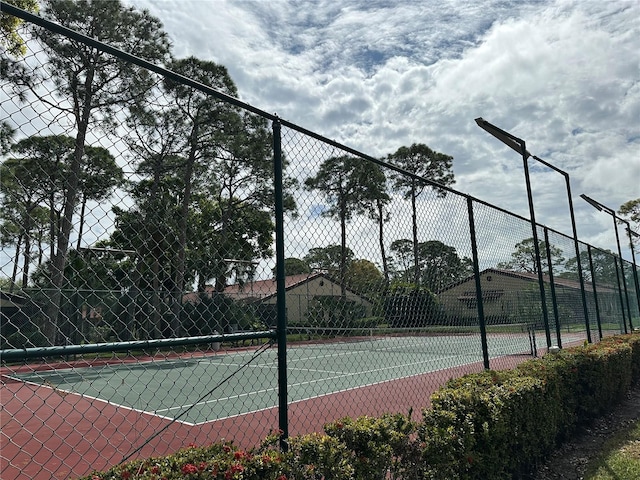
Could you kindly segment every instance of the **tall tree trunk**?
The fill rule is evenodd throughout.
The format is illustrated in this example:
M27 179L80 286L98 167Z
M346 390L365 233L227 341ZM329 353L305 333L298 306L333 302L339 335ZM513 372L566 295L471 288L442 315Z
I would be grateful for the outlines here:
M124 340L138 340L142 339L140 330L148 331L148 325L140 322L138 330L136 327L136 317L138 310L138 306L140 290L140 282L142 277L141 268L142 261L139 255L135 255L135 263L131 278L131 286L127 293L126 302L126 319L127 331Z
M160 289L159 272L160 268L158 259L156 253L153 256L152 270L151 301L151 325L149 329L149 334L152 339L161 338L163 327L163 325L160 325L161 319L160 310L159 287Z
M379 241L383 267L383 271L385 282L385 289L389 284L389 271L384 242L384 207L383 203L379 198L376 201L378 212Z
M74 111L76 116L77 130L74 153L66 179L66 194L64 200L64 205L59 234L57 238L57 249L51 265L51 291L49 297L49 304L42 331L50 343L54 346L60 321L62 292L65 282L64 268L67 260L70 237L73 227L72 221L77 202L80 172L85 143L91 112L92 86L94 71L89 69L86 76L84 96L81 104L79 99L76 99Z
M14 259L13 269L11 278L11 282L9 288L9 293L12 293L15 287L17 278L18 271L18 267L23 235L21 234L17 237L16 247L16 251Z
M221 217L221 225L218 233L221 239L226 239L226 237L229 226L230 219L236 215L235 207L233 205L232 197L229 193L228 208L223 211ZM227 277L227 267L223 257L229 252L219 252L218 254L222 263L223 269L215 278L214 292L218 293L222 293L226 287ZM218 203L222 203L221 198Z
M191 196L193 170L196 159L198 132L198 124L196 123L191 134L190 141L190 152L185 166L184 179L184 191L178 223L179 231L177 259L174 290L172 293L171 314L171 328L173 335L178 336L181 334L180 315L184 290L184 282L186 266L187 221Z
M29 231L31 227L29 219L25 226L25 241L23 254L24 262L23 261L22 279L21 284L22 288L26 288L28 283L29 273L29 267L31 260L31 240L30 236Z
M56 253L52 263L50 305L43 332L52 345L55 344L56 331L61 320L59 316L63 313L60 307L62 296L62 289L66 282L64 270L68 255L68 250L71 232L73 228L73 215L76 203L79 170L84 149L85 129L83 132L79 131L76 143L76 151L72 161L69 174L63 214L61 220L61 226L57 241Z
M56 213L54 202L54 193L52 192L49 199L49 257L52 262L55 255L55 250L57 234L58 219Z
M155 208L153 212L153 222L150 224L157 229L149 233L150 240L147 244L146 253L151 256L151 278L149 282L145 282L144 289L140 288L145 304L148 307L150 300L151 310L150 315L145 315L144 311L144 307L136 307L136 310L140 310L145 319L142 329L144 330L146 337L150 339L159 338L158 332L161 330L160 321L158 313L159 309L158 290L160 282L159 277L159 255L161 255L161 250L160 246L162 241L158 233L158 218L161 213L158 198L158 189L160 184L164 158L162 155L154 156L153 171L153 181L151 189L149 203ZM140 257L137 263L138 272L140 273L144 257ZM141 279L143 275L136 276ZM151 292L148 291L150 286ZM140 296L140 292L136 293Z
M83 235L84 224L86 205L87 200L85 195L83 193L81 204L81 209L79 221L78 236L76 247L77 250L80 250L81 246L82 235Z
M37 264L39 268L42 264L42 262L44 255L43 239L45 235L45 228L43 227L39 228L38 235L38 257Z

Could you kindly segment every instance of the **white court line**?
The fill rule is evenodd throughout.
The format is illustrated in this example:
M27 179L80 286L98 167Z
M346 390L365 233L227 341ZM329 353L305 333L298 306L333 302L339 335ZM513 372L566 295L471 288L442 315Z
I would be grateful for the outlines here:
M68 390L61 389L57 387L51 386L44 383L39 383L17 377L7 375L8 377L25 384L35 386L35 387L49 389L55 392L63 393L66 395L73 395L80 398L95 401L115 407L138 413L156 417L170 421L176 421L187 425L194 426L198 424L196 424L173 419L175 418L155 414L155 413L106 400L102 398L89 395Z
M340 372L316 370L312 370L305 368L288 368L289 371L295 370L304 371L314 371L318 373L327 373L332 374L329 376L288 385L289 388L326 382L332 380L344 379L373 373L377 373L391 370L399 368L405 368L438 362L452 358L461 357L467 358L467 355L456 354L454 355L448 355L421 361L394 365L385 367L355 372ZM221 402L225 402L239 399L270 392L277 391L278 386L270 388L204 401L161 409L156 410L153 412L167 412L179 410ZM360 351L350 351L311 357L300 358L296 361L307 361L322 358L329 358L339 356L357 355L361 353ZM373 384L381 383L433 372L431 371L417 374L374 382ZM361 388L370 384L367 384L354 386L349 388ZM329 392L328 394L337 392Z
M101 398L75 392L50 387L46 385L21 379L16 377L19 381L37 386L68 393L134 412L155 417L189 426L196 426L268 410L278 406L274 405L201 422L194 423L159 414L160 413L202 405L276 391L279 387L265 389L198 403L149 411L116 403ZM398 368L438 362L452 358L461 357L469 360L469 355L464 353L442 356L418 362L414 362L346 374L339 372L325 371L318 371L318 373L337 373L328 377L290 384L287 388L296 387L338 379L388 370ZM369 383L346 388L296 400L289 400L288 405L326 396L404 379L430 374L476 362L476 361L451 365L426 372L422 372ZM361 355L362 349L352 351L340 352L301 358L287 358L296 362L354 355ZM248 365L256 368L275 368L269 363ZM239 352L226 354L230 356L247 355ZM221 363L225 366L239 366L245 364L235 364ZM311 371L304 368L291 368L287 370L302 370ZM108 367L125 367L128 365L108 365ZM155 363L152 361L132 364L137 365L145 363ZM504 355L499 355L491 358L498 358ZM168 361L179 363L173 359Z
M334 375L327 377L300 382L288 385L288 388L296 387L324 382L332 380L343 379L371 373L376 373L391 370L397 368L404 368L408 366L415 366L424 363L431 363L435 360L431 360L417 363L409 363L362 371L346 373L338 372ZM198 402L190 404L155 410L155 412L166 412L200 406L220 402L224 402L279 390L277 386L271 388L248 392L236 395ZM461 356L459 355L451 355L442 357L436 360L442 360ZM378 383L400 379L405 377L396 378L384 380ZM360 388L365 385L359 385L351 388ZM308 371L308 369L297 369L302 370ZM432 372L422 372L421 374ZM326 372L330 374L335 372Z
M452 365L427 372L417 373L396 378L378 381L334 391L320 394L296 400L289 400L288 405L299 403L314 399L364 388L387 383L431 374L466 365L472 364L478 362L471 362ZM273 405L271 406L250 411L245 413L237 414L197 423L194 425L198 426L213 422L242 416L246 414L253 414L269 410L277 407L277 405ZM463 357L463 355L454 355L446 357L441 357L434 360L441 360L446 358L459 357ZM498 355L490 358L491 359L501 358L504 355ZM302 384L293 384L297 386Z

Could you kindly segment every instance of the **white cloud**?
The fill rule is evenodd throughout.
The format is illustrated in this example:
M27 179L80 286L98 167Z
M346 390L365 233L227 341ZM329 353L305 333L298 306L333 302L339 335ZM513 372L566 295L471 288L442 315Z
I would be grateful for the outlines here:
M599 240L610 226L589 220L591 207L577 197L583 192L614 208L640 193L640 3L628 0L614 2L557 0L504 3L499 1L407 1L321 0L303 3L294 1L242 1L128 0L134 5L146 7L161 19L174 42L177 56L194 55L226 65L238 86L242 100L374 156L381 156L417 141L454 156L457 189L528 217L521 158L474 125L473 118L480 116L527 141L528 150L570 173L580 238ZM532 168L537 219L569 233L562 178L540 168Z

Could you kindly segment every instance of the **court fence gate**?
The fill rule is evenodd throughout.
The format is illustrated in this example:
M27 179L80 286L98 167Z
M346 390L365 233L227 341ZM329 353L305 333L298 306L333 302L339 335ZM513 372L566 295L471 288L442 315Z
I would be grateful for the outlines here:
M406 156L372 157L238 100L236 89L223 66L194 58L171 59L167 40L147 13L121 8L118 2L95 2L91 11L66 11L65 2L52 2L45 19L0 1L3 14L23 20L24 53L2 51L0 147L2 250L0 258L2 441L0 460L6 478L63 478L83 475L136 457L167 454L191 443L204 444L224 438L250 448L279 428L283 449L289 436L321 430L323 424L341 417L410 411L428 406L430 394L450 378L481 370L508 368L553 346L566 347L633 330L640 322L640 295L636 262L593 246L438 183L413 162L451 162L450 158L417 144ZM63 26L64 21L97 35L95 39ZM105 19L102 15L120 18L117 28Z

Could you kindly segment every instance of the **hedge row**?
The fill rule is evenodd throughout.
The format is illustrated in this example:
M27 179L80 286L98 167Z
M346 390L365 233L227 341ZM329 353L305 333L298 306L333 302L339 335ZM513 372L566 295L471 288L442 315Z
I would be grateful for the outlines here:
M640 333L608 338L599 343L566 349L524 363L509 371L487 371L452 380L431 396L431 408L423 410L421 422L411 421L411 414L389 414L378 417L345 418L326 425L324 434L314 434L290 438L287 453L277 450L278 434L270 435L261 446L250 451L240 450L231 443L220 443L205 447L190 447L168 457L135 461L85 478L94 480L111 479L225 479L318 480L367 479L513 479L525 474L579 425L609 410L624 396L633 381L640 381Z

